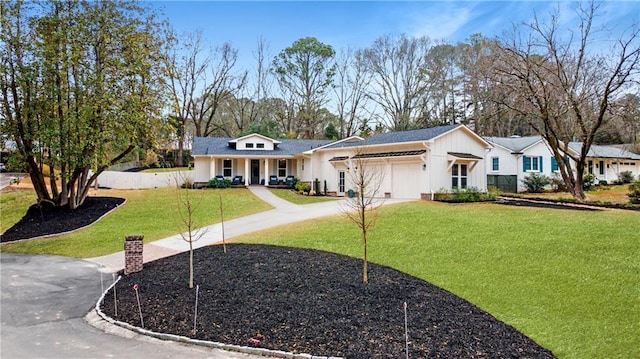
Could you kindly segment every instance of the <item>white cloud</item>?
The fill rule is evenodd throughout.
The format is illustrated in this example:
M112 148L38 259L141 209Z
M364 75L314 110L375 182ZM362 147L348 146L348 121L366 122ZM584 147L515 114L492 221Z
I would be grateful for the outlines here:
M445 39L449 40L452 38L473 19L473 6L469 3L461 3L424 3L429 5L421 9L417 9L407 16L404 25L404 32L408 35L416 37L427 36L433 39Z

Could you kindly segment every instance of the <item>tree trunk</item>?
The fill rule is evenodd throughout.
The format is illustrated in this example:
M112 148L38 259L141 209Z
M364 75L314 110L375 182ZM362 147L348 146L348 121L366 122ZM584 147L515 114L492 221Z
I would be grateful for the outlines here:
M363 284L368 285L368 262L367 245L366 230L363 230L362 234L364 251L363 260Z

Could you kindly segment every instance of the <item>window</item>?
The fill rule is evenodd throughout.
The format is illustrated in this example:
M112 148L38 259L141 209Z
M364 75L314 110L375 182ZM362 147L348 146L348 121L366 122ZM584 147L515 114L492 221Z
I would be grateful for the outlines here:
M499 157L492 157L492 171L499 171Z
M599 161L599 173L600 175L604 175L605 171L605 168L604 161Z
M338 192L343 193L345 192L345 172L343 171L339 171L338 190Z
M535 157L523 156L523 171L526 172L542 172L542 156L538 157Z
M552 172L557 172L559 169L557 161L556 161L555 157L551 157L551 168Z
M232 160L230 159L226 159L224 160L223 161L223 176L226 177L232 177Z
M246 143L246 148L254 148L254 143Z
M463 189L467 188L467 164L454 164L452 168L452 189Z
M305 164L305 160L303 157L301 164L301 170L304 171Z
M256 148L264 149L265 146L264 143L257 143L256 146Z
M589 160L588 163L588 172L589 174L593 174L593 165L594 165L592 160Z
M278 177L286 177L287 175L287 161L283 159L284 160L278 160Z

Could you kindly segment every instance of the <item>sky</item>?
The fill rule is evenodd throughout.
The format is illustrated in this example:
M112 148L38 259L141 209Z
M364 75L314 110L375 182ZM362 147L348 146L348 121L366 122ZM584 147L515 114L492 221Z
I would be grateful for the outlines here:
M162 13L178 33L193 32L200 29L207 43L214 47L228 41L239 52L239 65L251 67L258 37L266 40L271 58L300 38L311 36L339 51L348 47L363 48L371 45L375 39L387 34L417 36L427 36L434 40L444 40L453 44L465 41L471 34L480 33L487 37L499 36L512 27L532 20L534 14L545 18L551 10L559 10L560 21L570 28L575 22L575 1L253 1L153 1L148 3ZM605 1L602 5L604 10L598 22L607 26L616 33L622 31L634 22L640 25L640 1Z

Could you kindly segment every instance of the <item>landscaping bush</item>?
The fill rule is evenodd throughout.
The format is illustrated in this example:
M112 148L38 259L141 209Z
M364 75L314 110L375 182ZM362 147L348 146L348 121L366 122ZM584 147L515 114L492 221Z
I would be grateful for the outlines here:
M551 183L550 182L553 191L556 192L566 192L567 190L568 189L564 180L561 176L555 175L550 179Z
M223 181L221 183L218 179L214 178L210 180L208 186L210 188L229 188L231 185L231 180L229 179L223 179Z
M583 190L588 191L592 189L594 185L596 177L594 176L596 175L590 174L588 173L583 176Z
M607 186L608 184L609 183L605 180L601 180L598 182L598 186Z
M297 182L295 186L295 189L300 193L307 193L309 192L311 188L310 184L303 182Z
M618 182L622 184L625 184L634 182L634 176L632 172L630 171L623 171L618 174Z
M434 197L433 200L435 201L448 202L452 201L453 197L453 194L449 191L447 189L441 188L441 189L434 193Z
M629 185L629 191L628 196L632 204L640 204L640 180L638 180Z
M474 187L463 189L455 189L451 192L446 189L441 189L434 194L434 200L444 202L463 203L470 202L493 201L498 197L499 191L495 189L486 193L481 192L480 190Z
M537 173L531 173L522 180L524 185L529 193L540 193L544 191L545 187L551 183L551 179L545 175Z

